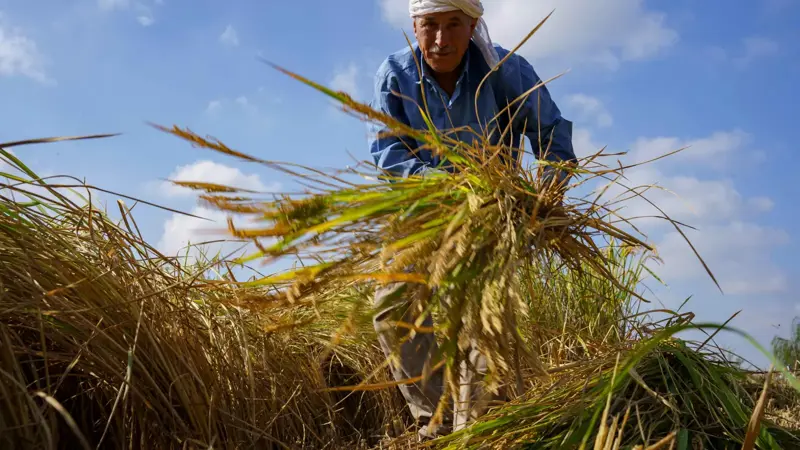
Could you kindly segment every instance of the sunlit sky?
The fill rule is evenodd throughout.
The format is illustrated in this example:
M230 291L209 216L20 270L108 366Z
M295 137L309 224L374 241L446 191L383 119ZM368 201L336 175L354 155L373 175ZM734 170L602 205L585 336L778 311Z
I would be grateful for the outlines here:
M193 193L164 185L163 179L201 180L267 190L286 188L288 180L274 171L199 149L147 126L146 122L185 126L261 158L337 168L368 157L364 124L335 110L326 98L263 64L262 57L366 101L370 98L373 74L384 57L406 45L403 30L413 38L406 0L376 0L279 2L248 0L0 0L0 141L49 136L118 132L124 134L109 140L60 143L17 148L16 153L41 175L70 174L95 185L217 220L225 216L198 206ZM510 49L551 10L554 14L543 29L520 50L543 78L569 71L548 87L565 116L575 122L574 142L579 156L607 146L609 151L629 151L626 161L641 160L689 145L683 153L630 173L631 184L657 183L670 191L648 195L674 218L698 228L687 233L720 282L724 295L719 292L684 242L663 221L642 223L651 241L657 244L665 264L653 267L669 286L657 288L654 297L670 308L693 296L684 308L695 312L699 320L720 322L742 309L732 325L751 333L765 346L776 332L785 335L800 306L794 294L798 287L797 242L794 236L799 188L791 179L798 161L794 136L800 116L800 0L708 1L484 0L492 40ZM166 252L175 254L188 240L198 238L199 221L141 205L134 210L145 237ZM754 348L724 332L717 342L763 364ZM634 203L628 214L653 213ZM100 199L112 207L116 196L105 194Z

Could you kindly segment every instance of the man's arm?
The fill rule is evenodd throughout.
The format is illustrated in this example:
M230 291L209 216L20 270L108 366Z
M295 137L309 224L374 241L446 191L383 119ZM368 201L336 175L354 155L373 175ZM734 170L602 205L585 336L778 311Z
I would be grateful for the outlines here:
M369 142L370 152L377 166L397 177L406 177L419 172L427 167L424 163L413 154L410 149L417 148L416 140L409 138L393 136L378 136L382 133L389 131L383 123L368 123ZM381 66L375 79L373 99L370 106L374 109L392 117L397 120L409 125L407 117L403 107L402 99L392 93L399 91L395 78L390 76L385 68Z
M528 95L523 107L515 118L514 123L514 129L526 135L530 140L533 152L537 159L544 159L552 162L567 161L576 161L572 140L572 122L562 117L560 111L544 84ZM510 76L507 82L512 88L509 97L510 102L542 82L531 65L523 58L515 55L506 62L517 62L511 66ZM517 109L512 106L512 113Z

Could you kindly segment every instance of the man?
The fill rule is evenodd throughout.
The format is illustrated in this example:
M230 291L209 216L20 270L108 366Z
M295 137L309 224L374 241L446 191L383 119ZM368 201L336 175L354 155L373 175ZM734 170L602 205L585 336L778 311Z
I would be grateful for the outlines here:
M530 139L536 157L559 161L575 161L571 139L572 123L563 118L545 86L540 87L527 98L521 111L516 112L517 104L511 107L512 120L503 119L493 124L489 123L505 106L541 81L530 64L519 55L511 55L481 87L476 113L475 101L479 83L509 52L491 42L483 16L483 7L480 0L409 0L409 10L417 43L391 55L382 63L376 74L372 107L414 128L428 129L417 106L423 107L422 90L424 90L430 117L437 129L446 130L468 126L478 134L489 125L504 131L509 124L511 130L505 143L511 148L511 157L517 161L523 133ZM403 306L388 307L383 304L400 296L408 304L413 295L430 295L419 288L401 282L378 289L375 299L379 311L373 320L383 350L388 357L402 339L398 364L392 366L393 377L398 381L420 376L427 359L437 348L433 334L418 332L409 340L406 329L392 326L393 321L413 322L413 313ZM419 175L431 170L452 170L449 165L411 139L396 136L388 137L378 136L385 128L370 124L370 151L377 166L394 176L404 177ZM433 373L426 383L401 384L400 388L415 419L422 424L419 435L432 436L436 433L427 426L442 394L443 377L440 370ZM446 422L439 431L447 432L449 428L459 429L483 411L489 396L476 387L462 387L451 424ZM462 385L471 383L476 374L486 370L482 358L474 352L469 357L473 370L462 369ZM458 131L458 139L472 139L475 135L471 132ZM422 326L430 327L432 321L428 318ZM421 74L416 67L415 56L421 67ZM500 133L494 132L495 144Z

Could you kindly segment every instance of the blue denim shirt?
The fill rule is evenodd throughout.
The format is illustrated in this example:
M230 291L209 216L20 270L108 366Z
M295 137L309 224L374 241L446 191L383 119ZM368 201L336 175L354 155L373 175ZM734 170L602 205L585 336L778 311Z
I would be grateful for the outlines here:
M451 131L459 140L474 139L481 134L481 127L498 127L497 121L488 124L506 105L536 85L540 80L533 68L523 57L513 54L481 87L476 116L475 97L479 84L490 69L476 45L471 42L465 57L464 67L451 98L438 84L424 62L417 44L392 54L381 64L375 77L372 108L389 115L415 129L428 129L418 107L425 108L420 89L426 89L426 97L431 120L438 130L447 133L455 128L469 126L473 131ZM521 109L517 113L518 103L509 108L511 116L516 112L506 144L512 149L512 157L518 159L523 134L527 135L532 144L534 155L541 160L540 149L549 149L546 157L551 160L575 160L572 142L572 123L564 118L544 85L530 94ZM378 137L378 132L387 131L382 123L369 123L368 128L370 152L377 166L395 176L407 177L429 168L438 167L442 161L429 150L418 149L421 145L409 137ZM500 60L510 52L496 45ZM412 50L422 67L422 77L418 71ZM497 145L499 132L495 130L493 143ZM506 128L506 123L499 123L500 132ZM445 161L441 167L450 170ZM509 117L508 111L501 116Z

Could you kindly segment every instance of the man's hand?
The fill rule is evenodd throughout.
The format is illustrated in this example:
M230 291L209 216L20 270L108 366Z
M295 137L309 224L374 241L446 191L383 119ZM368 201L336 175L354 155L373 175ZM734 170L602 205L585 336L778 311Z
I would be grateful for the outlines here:
M568 188L569 182L572 176L572 173L565 170L561 170L552 166L547 166L543 168L542 183L542 192L547 194L547 196L553 199L552 205L562 205L564 197Z

